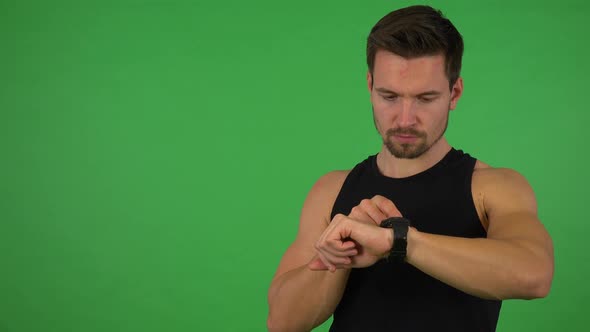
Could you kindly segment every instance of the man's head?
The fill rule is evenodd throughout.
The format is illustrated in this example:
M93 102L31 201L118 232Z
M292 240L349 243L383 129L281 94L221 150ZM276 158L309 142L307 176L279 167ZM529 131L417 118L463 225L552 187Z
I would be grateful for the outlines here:
M462 37L455 27L440 11L428 6L411 6L391 12L378 21L369 34L367 42L367 63L370 74L374 72L376 54L378 50L384 50L398 55L404 58L410 59L428 55L443 54L445 61L445 73L449 81L450 90L460 75L462 55L464 47Z
M412 6L392 12L381 19L373 28L368 38L367 49L367 60L368 68L367 81L371 96L375 124L386 146L393 155L399 158L415 158L427 151L442 137L447 126L449 110L454 109L463 89L463 85L460 74L463 45L462 37L449 20L443 17L439 11L427 6Z

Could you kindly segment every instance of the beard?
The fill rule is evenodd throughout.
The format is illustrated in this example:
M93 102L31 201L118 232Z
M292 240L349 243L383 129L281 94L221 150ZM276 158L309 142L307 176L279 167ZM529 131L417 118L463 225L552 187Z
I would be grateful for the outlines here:
M431 145L427 144L427 133L419 131L413 128L392 128L388 129L383 140L384 145L385 145L390 153L397 158L404 159L413 159L419 157L429 149ZM396 135L411 135L417 138L415 143L401 143L395 142L394 137Z
M426 132L418 130L412 127L404 127L391 128L387 130L383 139L383 143L391 154L397 158L402 159L414 159L419 157L429 150L431 147L441 139L446 131L448 124L449 112L447 115L443 128L437 135L430 143ZM416 141L413 143L400 143L395 141L395 135L410 135L416 137ZM378 132L378 128L375 117L374 120Z

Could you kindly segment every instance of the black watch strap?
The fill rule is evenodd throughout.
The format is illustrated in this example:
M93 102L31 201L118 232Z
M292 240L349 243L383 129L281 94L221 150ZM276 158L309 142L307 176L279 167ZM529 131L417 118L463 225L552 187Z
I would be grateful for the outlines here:
M406 257L407 251L407 234L411 223L408 219L401 217L392 217L382 221L380 226L386 228L392 228L394 236L393 241L392 247L388 259L398 261L404 261Z

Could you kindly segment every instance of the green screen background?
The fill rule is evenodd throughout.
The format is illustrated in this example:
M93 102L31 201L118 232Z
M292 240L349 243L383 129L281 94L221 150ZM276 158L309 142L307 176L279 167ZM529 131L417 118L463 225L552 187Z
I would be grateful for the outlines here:
M267 288L283 252L295 236L301 204L314 181L329 170L350 168L379 149L379 139L374 130L365 78L365 39L372 25L388 11L413 3L408 1L132 1L3 1L0 5L0 331L261 331L265 329ZM494 166L512 167L526 176L537 193L540 217L554 239L556 270L551 294L546 299L504 301L498 331L579 331L589 323L587 299L590 295L586 204L588 183L587 152L589 50L588 2L564 1L426 1L444 12L463 34L466 45L463 67L465 94L452 114L447 136L453 145Z

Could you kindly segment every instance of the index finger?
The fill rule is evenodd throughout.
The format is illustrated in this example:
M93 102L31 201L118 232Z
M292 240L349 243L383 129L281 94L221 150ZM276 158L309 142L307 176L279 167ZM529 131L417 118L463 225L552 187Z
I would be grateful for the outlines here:
M392 201L385 197L380 195L376 195L371 199L375 204L388 218L391 217L400 217L402 216L401 212L400 212Z

